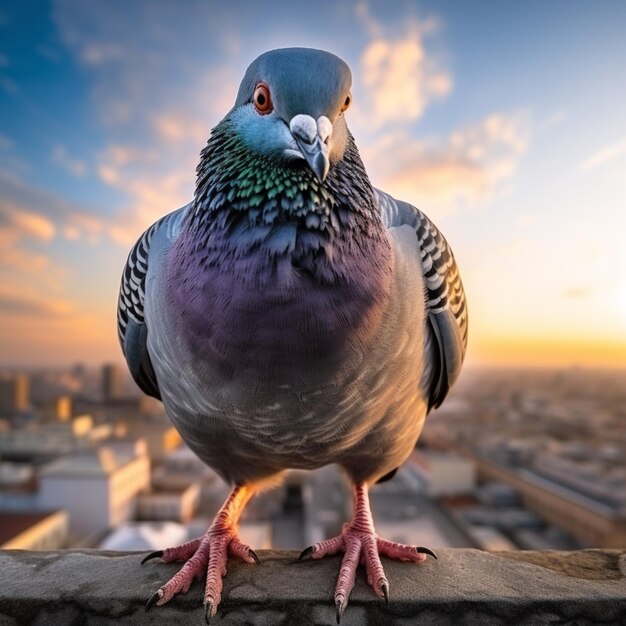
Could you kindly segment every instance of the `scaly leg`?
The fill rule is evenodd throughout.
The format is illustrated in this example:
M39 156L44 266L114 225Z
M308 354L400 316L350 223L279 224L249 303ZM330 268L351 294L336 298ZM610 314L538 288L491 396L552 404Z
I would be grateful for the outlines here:
M204 599L206 622L215 615L221 598L222 585L222 577L226 575L228 556L235 556L249 563L259 562L258 557L250 547L242 543L238 537L238 521L247 503L254 493L254 487L243 485L234 488L205 535L180 546L154 552L143 559L142 563L159 556L163 562L185 561L184 566L147 601L146 612L155 604L159 606L163 605L179 593L187 593L195 577L200 579L206 570L206 583Z
M339 623L355 583L356 572L359 562L365 565L368 582L377 595L389 602L389 583L384 573L379 554L397 560L420 562L426 559L426 553L437 558L434 552L427 548L409 546L383 539L376 535L370 508L367 483L361 482L354 486L354 508L351 522L344 524L340 535L316 544L304 550L300 556L300 560L309 555L314 559L319 559L343 550L344 554L334 596L337 613L337 623Z

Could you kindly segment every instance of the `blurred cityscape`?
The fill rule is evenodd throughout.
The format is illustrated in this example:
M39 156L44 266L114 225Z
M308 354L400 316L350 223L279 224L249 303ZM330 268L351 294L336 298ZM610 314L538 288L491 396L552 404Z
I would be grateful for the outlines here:
M626 546L626 386L625 372L584 370L499 370L468 370L441 409L430 416L416 451L393 479L372 488L372 504L377 532L386 539L431 547L474 547L488 550L610 548ZM0 548L46 549L85 547L119 550L152 550L178 544L205 532L229 488L186 448L164 414L160 403L139 394L122 366L107 364L98 369L77 365L70 370L0 372ZM350 485L334 466L314 472L291 472L281 487L253 499L244 516L240 536L255 548L301 549L338 532L351 513Z

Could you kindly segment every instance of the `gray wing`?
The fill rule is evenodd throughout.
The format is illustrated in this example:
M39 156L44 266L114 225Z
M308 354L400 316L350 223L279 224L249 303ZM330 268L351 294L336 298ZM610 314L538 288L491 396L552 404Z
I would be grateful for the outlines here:
M410 204L397 200L377 189L383 223L388 227L407 225L414 227L418 241L426 289L425 302L427 316L425 344L426 360L421 386L429 401L429 410L440 406L459 374L467 346L468 320L466 299L460 275L452 252L444 237L426 215Z
M131 250L122 274L117 311L117 326L120 343L131 374L136 383L147 395L161 399L158 383L147 347L148 330L146 325L144 308L146 279L150 261L151 245L154 239L170 229L168 227L186 207L165 216L156 222L142 234Z

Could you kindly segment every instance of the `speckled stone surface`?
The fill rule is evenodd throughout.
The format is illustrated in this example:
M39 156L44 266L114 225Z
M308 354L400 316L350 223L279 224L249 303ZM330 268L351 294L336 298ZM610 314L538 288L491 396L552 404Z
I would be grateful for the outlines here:
M626 550L592 550L573 552L515 552L487 553L475 550L453 549L441 551L439 560L417 565L382 560L391 586L391 604L387 607L367 586L361 570L341 625L478 624L534 625L549 624L626 624ZM187 595L175 597L168 605L144 612L145 601L178 567L153 561L140 566L141 553L86 551L42 552L0 551L0 624L72 625L85 624L203 624L202 583L195 583ZM232 562L225 581L223 601L212 623L230 625L336 624L332 595L341 557L299 563L295 552L259 551L261 565Z

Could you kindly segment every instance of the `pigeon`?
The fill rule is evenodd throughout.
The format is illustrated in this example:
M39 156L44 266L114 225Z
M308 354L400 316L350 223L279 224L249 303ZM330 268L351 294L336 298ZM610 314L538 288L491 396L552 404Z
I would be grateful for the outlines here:
M337 536L311 546L300 555L303 560L344 552L334 596L338 621L347 606L359 563L364 564L369 584L378 596L389 601L390 587L379 556L418 563L435 554L429 548L402 545L376 535L368 495L370 486L393 475L414 449L428 413L441 404L459 374L467 345L467 308L461 279L452 251L441 233L422 211L373 187L346 122L346 112L352 101L350 68L333 53L301 47L268 51L251 63L242 80L233 107L212 131L200 158L193 201L158 220L136 241L123 271L118 306L118 333L126 360L135 382L147 394L161 400L169 417L190 449L233 487L206 534L188 543L149 554L148 558L183 562L182 568L149 599L146 608L167 603L178 593L187 593L194 578L206 575L204 602L207 623L216 614L229 557L258 563L258 555L238 537L238 521L252 495L277 483L290 468L311 470L333 463L342 468L353 486L353 516Z

